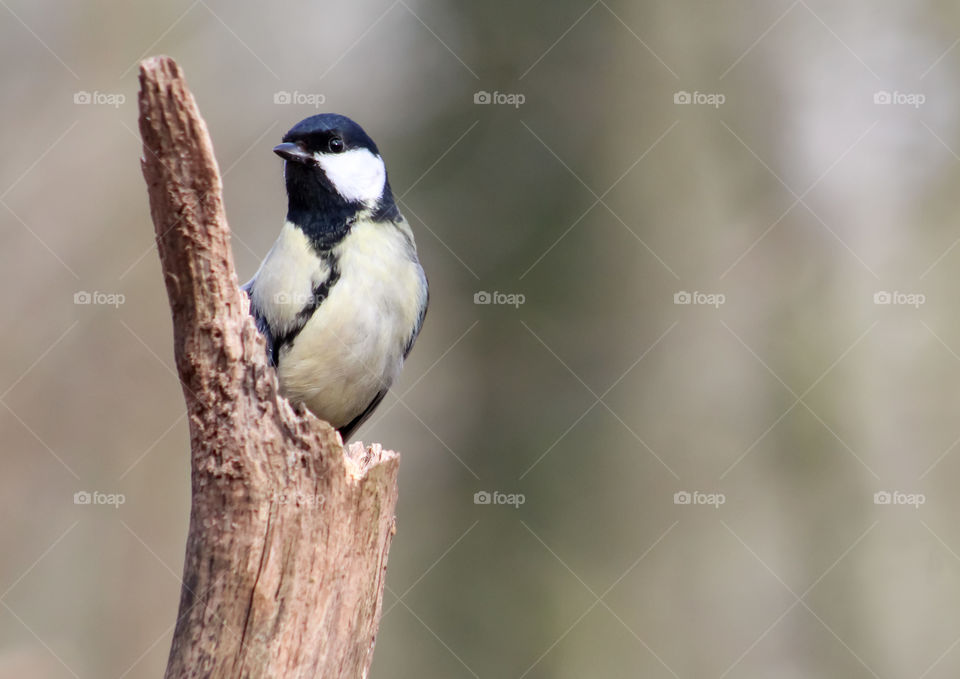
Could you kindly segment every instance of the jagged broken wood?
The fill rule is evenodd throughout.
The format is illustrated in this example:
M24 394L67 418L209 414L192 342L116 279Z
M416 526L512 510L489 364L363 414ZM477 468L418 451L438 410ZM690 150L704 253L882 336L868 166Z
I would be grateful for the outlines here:
M166 56L144 60L140 66L139 124L144 150L142 164L173 321L175 358L189 414L191 445L192 503L180 604L166 678L207 677L357 678L367 676L380 617L388 550L394 530L399 455L375 445L366 450L358 443L345 451L335 430L302 410L295 411L279 393L274 372L267 364L264 344L249 315L247 298L238 288L221 194L221 179L206 126L177 64Z

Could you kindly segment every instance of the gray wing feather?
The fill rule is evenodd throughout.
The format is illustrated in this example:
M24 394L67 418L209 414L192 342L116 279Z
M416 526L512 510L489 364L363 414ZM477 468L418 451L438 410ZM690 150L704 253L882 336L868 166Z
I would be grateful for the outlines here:
M256 276L240 288L250 297L250 313L254 318L258 329L265 339L268 361L271 365L275 365L274 347L275 341L273 334L268 324L258 308L253 304L253 288L255 284Z

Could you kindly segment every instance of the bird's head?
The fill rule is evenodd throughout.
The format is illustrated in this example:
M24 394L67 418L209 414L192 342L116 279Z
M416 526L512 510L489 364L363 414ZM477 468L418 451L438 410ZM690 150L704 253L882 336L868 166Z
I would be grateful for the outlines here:
M376 209L389 194L386 169L376 144L357 123L343 115L327 113L309 117L298 123L286 133L274 152L285 160L285 179L291 211L322 210L333 208Z

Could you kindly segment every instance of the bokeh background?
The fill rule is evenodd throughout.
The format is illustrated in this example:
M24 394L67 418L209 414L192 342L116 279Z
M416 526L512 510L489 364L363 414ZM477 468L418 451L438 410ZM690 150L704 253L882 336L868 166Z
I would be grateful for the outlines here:
M241 4L212 0L145 3L0 0L0 308L6 329L0 340L0 678L155 677L163 673L176 614L189 505L188 432L172 358L171 327L139 165L136 100L138 59L161 52L178 58L209 126L222 170L239 278L251 277L278 232L285 210L280 161L269 150L295 121L319 111L339 111L360 121L380 145L431 282L432 309L401 381L358 437L401 450L401 497L372 677L555 678L590 677L956 677L960 672L960 403L960 226L960 6L947 2L780 0L747 3L560 0L538 3L375 0ZM115 506L74 504L83 491L124 496ZM487 491L516 504L478 503Z

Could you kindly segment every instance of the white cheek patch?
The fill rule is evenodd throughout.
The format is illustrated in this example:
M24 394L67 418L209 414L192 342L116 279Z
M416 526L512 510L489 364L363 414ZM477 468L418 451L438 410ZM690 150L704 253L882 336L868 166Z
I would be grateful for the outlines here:
M352 202L361 202L372 206L381 197L386 179L385 166L381 157L372 153L366 149L353 149L339 154L325 153L316 153L315 158L336 191L345 199Z

